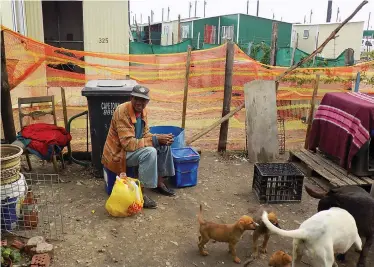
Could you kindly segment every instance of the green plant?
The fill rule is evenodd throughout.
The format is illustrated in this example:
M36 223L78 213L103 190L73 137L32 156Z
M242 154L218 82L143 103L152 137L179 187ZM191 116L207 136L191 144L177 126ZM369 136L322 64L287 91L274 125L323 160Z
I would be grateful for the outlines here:
M250 57L259 61L263 64L269 65L270 64L270 60L271 48L268 46L263 42L262 42L258 44L252 45L250 55ZM262 53L262 57L261 55Z

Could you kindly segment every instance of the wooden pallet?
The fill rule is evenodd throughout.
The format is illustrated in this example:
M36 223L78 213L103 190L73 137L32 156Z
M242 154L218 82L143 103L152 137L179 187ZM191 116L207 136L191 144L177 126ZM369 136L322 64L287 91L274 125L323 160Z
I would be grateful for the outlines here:
M292 162L305 171L307 176L317 183L322 187L326 189L333 186L353 185L357 185L365 187L370 187L374 182L374 178L366 177L358 177L352 174L348 174L347 171L331 161L321 154L319 153L314 153L305 149L298 151L294 151L290 152L290 156L289 161ZM324 181L317 178L322 178L326 180Z

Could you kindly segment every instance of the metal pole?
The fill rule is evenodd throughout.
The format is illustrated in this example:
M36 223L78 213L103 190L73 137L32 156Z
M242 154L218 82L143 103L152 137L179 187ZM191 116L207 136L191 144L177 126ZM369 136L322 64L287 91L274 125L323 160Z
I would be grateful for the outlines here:
M197 15L197 1L195 0L195 14L194 16L196 19Z
M246 13L248 16L249 12L249 0L247 0L247 13Z
M330 22L331 21L332 7L332 0L328 0L327 15L326 22Z
M259 15L259 0L257 0L257 11L256 14L258 18Z
M191 2L189 2L189 18L191 18L191 10L192 6Z
M355 84L354 92L358 92L359 91L360 79L360 72L357 72L357 74Z
M204 0L204 19L206 15L206 7L207 3L206 0Z
M313 11L311 9L310 14L310 23L312 23L312 19Z
M368 21L367 30L369 30L370 23L371 13L372 12L369 12L369 16Z
M170 7L168 7L168 11L167 20L170 21L170 16L169 18L170 12Z
M337 14L336 21L337 23L338 21L340 11L338 6L337 10Z
M164 8L162 8L162 22L164 22Z

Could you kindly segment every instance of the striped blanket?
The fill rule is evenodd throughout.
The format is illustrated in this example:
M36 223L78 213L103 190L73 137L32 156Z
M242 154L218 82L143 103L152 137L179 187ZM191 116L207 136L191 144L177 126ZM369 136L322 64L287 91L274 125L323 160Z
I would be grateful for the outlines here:
M309 139L309 149L315 151L317 147L322 151L339 159L340 164L343 168L350 169L352 159L363 145L367 143L374 135L374 97L361 93L348 92L350 93L327 93L323 98L319 107L315 114Z

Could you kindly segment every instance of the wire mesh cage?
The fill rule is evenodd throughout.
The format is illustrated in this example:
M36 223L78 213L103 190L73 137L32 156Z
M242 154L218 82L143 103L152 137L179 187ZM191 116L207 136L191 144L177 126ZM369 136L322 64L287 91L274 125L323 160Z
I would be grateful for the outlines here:
M279 154L284 154L285 152L285 130L284 119L282 117L278 116L277 120L278 134L279 152Z
M1 229L2 233L9 233L28 238L41 235L50 240L60 240L63 235L63 219L60 198L61 191L58 174L20 173L20 179L11 184L1 185Z

